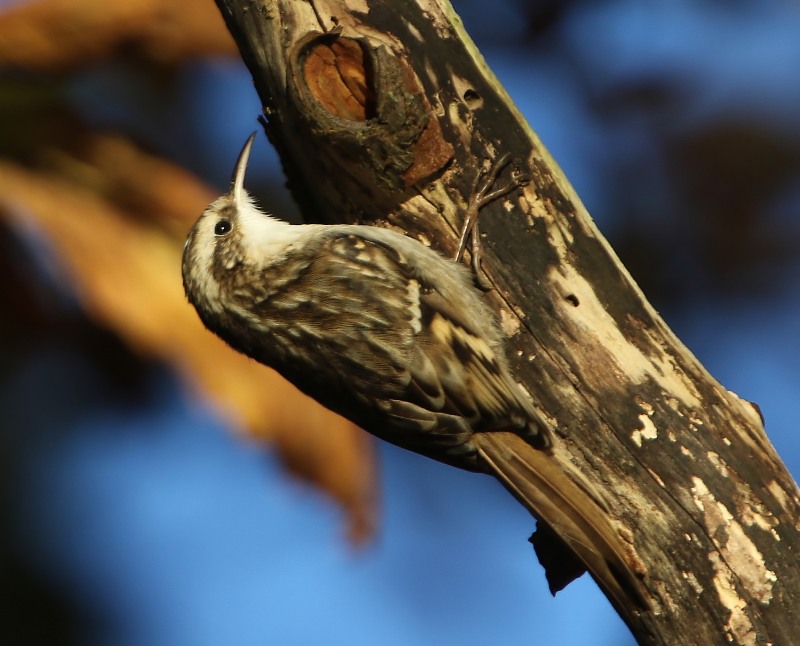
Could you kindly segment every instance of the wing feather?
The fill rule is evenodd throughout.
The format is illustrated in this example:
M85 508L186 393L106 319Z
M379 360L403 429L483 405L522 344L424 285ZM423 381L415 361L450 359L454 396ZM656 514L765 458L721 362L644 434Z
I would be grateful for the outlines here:
M289 254L278 270L298 273L296 281L271 281L268 274L263 277L259 302L264 318L281 317L280 325L273 326L271 355L263 358L317 400L389 441L470 469L478 455L469 442L472 432L505 429L517 430L540 446L548 446L545 427L508 372L502 352L497 349L495 326L470 284L451 284L462 279L461 271L419 243L408 254L410 239L402 235L397 247L392 244L392 232L385 231L386 241L363 237L345 226L342 233L327 234L316 244L306 244L294 255ZM451 295L464 292L468 295L456 303ZM425 271L418 264L422 254Z

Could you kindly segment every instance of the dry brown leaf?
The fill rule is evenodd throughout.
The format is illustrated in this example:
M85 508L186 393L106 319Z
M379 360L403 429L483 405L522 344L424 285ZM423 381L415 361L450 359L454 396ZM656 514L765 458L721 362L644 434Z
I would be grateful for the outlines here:
M76 182L73 175L29 170L0 158L0 215L13 223L16 218L30 218L54 246L68 278L89 315L116 332L140 353L166 360L209 395L220 413L236 428L261 441L273 441L287 464L296 472L323 487L342 503L348 512L350 537L360 541L372 532L375 512L375 477L372 441L364 432L307 398L274 372L238 354L205 329L183 295L180 274L181 239L153 220L152 213L171 213L178 221L191 222L214 196L183 171L162 160L141 153L123 138L93 135L87 159L75 160L63 151L62 169L82 164L95 171L81 174L96 180L102 169L113 169L102 176L107 195L113 195L127 204L125 209ZM130 204L138 199L124 193L146 185L148 193L137 198L149 206L148 217L131 218ZM138 177L152 177L152 182L129 181Z
M109 2L105 0L39 0L21 3L0 10L0 67L47 72L67 71L81 65L122 55L138 58L160 64L174 65L199 56L218 55L237 56L238 50L213 2L186 2L182 0L129 0L125 2Z

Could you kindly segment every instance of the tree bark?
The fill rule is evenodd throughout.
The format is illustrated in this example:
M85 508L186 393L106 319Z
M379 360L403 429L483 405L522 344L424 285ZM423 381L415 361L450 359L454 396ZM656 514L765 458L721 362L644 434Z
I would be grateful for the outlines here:
M797 487L766 437L758 408L717 383L658 316L596 228L576 194L490 71L446 0L307 0L216 0L252 74L264 107L267 134L281 155L291 190L309 221L369 223L400 229L450 256L454 252L467 201L479 174L502 154L511 153L515 172L528 175L528 186L484 208L481 217L485 273L494 289L487 294L507 335L511 368L556 430L566 460L602 494L611 521L629 543L628 563L643 579L649 610L632 600L611 599L640 644L789 644L798 640L796 609L800 607L800 501ZM536 546L546 567L557 568Z

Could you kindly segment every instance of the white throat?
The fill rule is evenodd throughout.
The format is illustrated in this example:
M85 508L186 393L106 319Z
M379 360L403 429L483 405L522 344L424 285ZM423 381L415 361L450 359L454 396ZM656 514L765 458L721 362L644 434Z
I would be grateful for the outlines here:
M284 255L293 244L304 238L320 225L292 225L277 219L271 215L260 210L246 191L242 191L241 199L237 201L237 218L236 225L239 229L239 237L246 258L258 264L263 264Z

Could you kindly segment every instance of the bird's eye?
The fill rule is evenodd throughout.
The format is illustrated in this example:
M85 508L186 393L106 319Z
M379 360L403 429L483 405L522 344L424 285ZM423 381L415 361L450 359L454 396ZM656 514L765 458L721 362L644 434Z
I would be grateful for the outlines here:
M232 226L229 220L220 220L215 224L214 231L215 235L220 236L226 235L228 233L232 230Z

